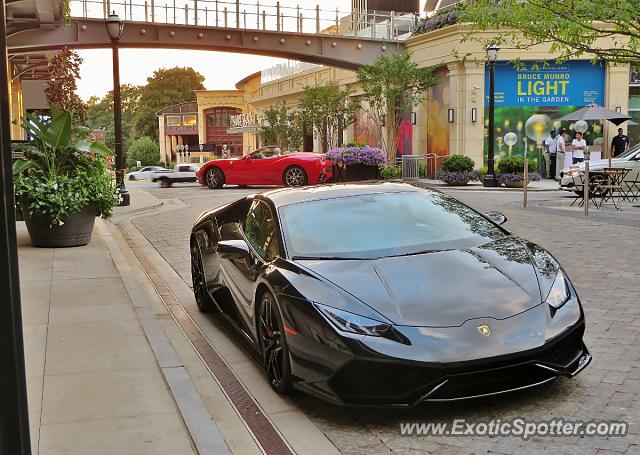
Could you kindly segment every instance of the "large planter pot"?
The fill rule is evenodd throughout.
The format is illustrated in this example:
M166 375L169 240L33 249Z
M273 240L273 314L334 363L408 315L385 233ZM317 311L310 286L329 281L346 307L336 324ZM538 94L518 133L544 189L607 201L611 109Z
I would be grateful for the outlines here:
M346 166L346 171L344 177L344 181L353 181L374 180L378 178L378 166L374 166L362 164L355 164Z
M25 218L25 222L33 247L53 248L82 246L88 244L91 238L96 216L96 210L95 206L88 206L79 212L68 216L60 226L50 226L49 220L41 216L35 216L29 219Z

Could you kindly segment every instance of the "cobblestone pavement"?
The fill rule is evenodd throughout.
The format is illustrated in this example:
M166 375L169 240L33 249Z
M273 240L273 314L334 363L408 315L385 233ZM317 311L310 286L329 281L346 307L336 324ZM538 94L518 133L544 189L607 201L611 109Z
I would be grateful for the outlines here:
M518 207L522 195L512 192L451 191L452 194L480 211L501 210L509 219L506 228L547 248L561 261L576 286L583 303L587 319L586 342L594 358L592 364L574 380L560 379L546 388L477 401L425 406L409 411L341 409L300 394L296 394L295 401L314 421L344 454L434 453L441 454L502 453L506 454L547 453L569 454L640 453L640 271L637 264L640 253L640 222L629 215L598 214L586 220L582 215L535 206L537 201L567 197L558 192L530 194L533 207L526 210ZM625 437L534 437L525 441L517 437L400 436L400 422L451 422L455 417L475 422L519 417L534 420L561 418L568 420L621 420L630 423L630 434ZM227 189L213 192L196 186L170 189L151 189L151 193L162 198L178 197L187 205L183 208L139 218L134 223L189 284L188 230L194 218L204 209L220 205L255 190Z

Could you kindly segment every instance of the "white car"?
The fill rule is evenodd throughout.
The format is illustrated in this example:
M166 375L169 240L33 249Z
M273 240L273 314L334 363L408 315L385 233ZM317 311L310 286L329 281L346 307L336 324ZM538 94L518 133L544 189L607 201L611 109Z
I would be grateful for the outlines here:
M631 148L626 152L611 160L611 167L616 168L623 168L632 169L625 176L625 181L636 181L640 180L639 176L640 168L640 143ZM576 181L580 183L582 182L581 176L584 174L585 166L583 162L562 170L560 173L560 184L561 188L570 191L575 191L574 186L574 177L576 177ZM609 167L609 159L589 161L589 170L599 170Z
M184 164L178 164L172 169L163 169L152 174L151 179L152 182L159 182L162 187L166 188L170 187L173 183L197 182L196 172L199 170L199 165L186 163Z
M137 171L128 173L126 176L126 179L132 181L141 180L145 180L150 179L153 173L163 170L167 169L159 166L146 166Z

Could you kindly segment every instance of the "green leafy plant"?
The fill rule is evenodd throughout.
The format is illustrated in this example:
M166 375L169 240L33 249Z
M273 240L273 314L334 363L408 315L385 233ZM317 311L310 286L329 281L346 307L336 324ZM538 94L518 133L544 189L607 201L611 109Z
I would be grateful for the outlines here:
M23 120L23 126L33 140L29 143L20 144L19 148L24 152L24 158L17 160L13 166L15 196L26 219L36 216L48 219L51 226L63 224L66 217L90 206L95 206L97 215L107 218L112 215L112 208L118 204L115 185L107 166L107 157L111 152L102 143L85 140L90 131L84 127L73 127L71 114L52 105L52 119L50 123L41 122L38 118L29 114Z
M385 180L393 179L398 177L401 175L402 171L401 172L401 167L397 166L385 166L387 165L380 167L380 173L381 177Z
M291 108L286 102L282 102L276 105L268 107L264 112L266 124L260 128L260 134L262 139L262 143L268 145L276 145L282 148L289 149L297 149L301 146L303 137L303 132L298 120L296 111Z
M469 172L474 169L475 163L470 157L463 155L452 155L447 157L442 160L442 170L448 172Z
M524 158L520 157L508 157L502 159L498 161L496 165L496 169L499 174L524 174ZM534 172L535 169L533 164L530 162L528 163L529 172Z

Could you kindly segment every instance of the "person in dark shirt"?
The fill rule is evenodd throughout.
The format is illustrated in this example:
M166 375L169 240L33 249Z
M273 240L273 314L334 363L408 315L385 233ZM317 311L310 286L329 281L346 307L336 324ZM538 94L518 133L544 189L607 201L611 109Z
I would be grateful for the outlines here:
M618 128L618 135L614 137L611 143L611 151L613 158L623 153L628 149L629 145L629 139L624 133L622 128Z

